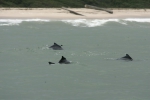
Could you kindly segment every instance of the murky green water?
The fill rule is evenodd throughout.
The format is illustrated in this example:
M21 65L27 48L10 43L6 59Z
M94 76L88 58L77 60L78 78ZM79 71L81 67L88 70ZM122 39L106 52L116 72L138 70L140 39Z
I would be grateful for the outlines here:
M50 20L28 20L22 22L22 20L7 20L1 19L0 22L0 92L0 100L149 100L150 96L150 79L149 81L150 71L150 23L148 18L146 22L135 21L113 19L109 20L81 20L83 19L75 20L52 21ZM54 50L47 48L55 42L63 45L63 50ZM127 61L115 60L118 58L125 56L126 52L135 60L131 61ZM74 63L66 65L62 64L58 64L58 62L62 56L66 57L68 60ZM57 63L54 65L49 65L48 63L49 61Z

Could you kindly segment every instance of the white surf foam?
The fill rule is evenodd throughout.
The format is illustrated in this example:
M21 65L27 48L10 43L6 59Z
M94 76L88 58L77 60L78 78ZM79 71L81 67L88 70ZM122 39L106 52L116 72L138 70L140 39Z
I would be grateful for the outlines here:
M143 23L141 22L146 23L144 22L150 23L150 18L128 18L126 19L122 19L125 21L134 22L138 22Z
M62 20L62 22L73 25L74 26L88 27L92 27L101 26L108 22L119 22L119 19L91 19L93 20L87 19L78 19L74 20Z
M49 22L51 20L43 19L0 19L0 26L7 26L18 25L23 22L37 22L35 21L39 22L40 21L45 22Z
M150 18L128 18L124 19L81 19L65 20L58 20L42 19L0 19L0 26L7 26L18 25L23 22L45 22L58 21L69 24L73 26L86 27L93 27L102 26L107 23L110 22L114 22L119 23L123 25L128 25L127 21L128 22L135 22L146 23L144 22L150 23Z
M83 19L69 20L62 20L62 22L73 25L73 26L88 27L93 27L102 26L107 23L110 22L115 22L119 23L123 25L128 25L127 21L128 22L133 22L146 23L144 22L150 23L150 18L129 18L125 19L91 19L93 20L89 19Z

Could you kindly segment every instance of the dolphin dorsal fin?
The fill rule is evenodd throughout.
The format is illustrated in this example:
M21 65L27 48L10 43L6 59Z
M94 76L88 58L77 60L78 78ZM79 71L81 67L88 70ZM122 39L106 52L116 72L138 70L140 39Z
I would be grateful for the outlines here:
M126 56L126 57L130 57L127 53Z
M66 62L66 59L63 55L59 62L60 63Z
M128 58L126 59L134 60L128 55L130 54L125 54L127 55L122 58Z
M66 59L63 55L61 59L62 60L66 60Z
M70 64L70 63L63 55L61 59L59 62L61 64Z

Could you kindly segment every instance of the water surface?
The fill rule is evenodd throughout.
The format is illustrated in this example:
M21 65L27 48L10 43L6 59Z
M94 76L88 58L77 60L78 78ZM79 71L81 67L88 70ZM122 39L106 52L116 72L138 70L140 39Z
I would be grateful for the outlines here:
M69 20L60 20L38 19L0 19L0 67L0 99L3 100L149 100L150 86L150 82L149 78L150 74L150 53L149 55L150 47L150 19L135 19L129 18L127 19L106 19L100 20L96 19L90 20L83 19ZM54 50L47 48L55 42L63 46L63 50ZM72 61L72 64L66 65L62 64L58 64L58 62L62 56L66 57L70 61ZM126 55L127 52L133 59L133 61L128 61L115 60ZM54 65L49 65L48 63L49 61L57 63Z

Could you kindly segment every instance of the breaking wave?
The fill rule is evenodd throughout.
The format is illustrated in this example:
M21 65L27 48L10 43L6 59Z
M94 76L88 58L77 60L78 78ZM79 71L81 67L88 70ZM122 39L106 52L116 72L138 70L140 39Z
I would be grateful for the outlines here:
M128 22L132 22L145 23L150 23L150 18L128 18L126 19L76 19L68 20L70 19L66 20L58 20L42 19L0 19L0 26L7 26L18 25L22 23L23 22L53 22L57 21L72 25L72 26L87 27L93 27L102 26L107 23L110 22L114 22L119 23L123 25L128 25Z
M150 23L150 18L142 18L144 19L140 18L135 18L137 19L131 18L126 18L128 19L123 19L124 21L135 22L146 23L144 22Z
M102 20L98 19L89 20L85 19L78 19L76 20L61 20L64 22L72 25L75 26L89 27L94 27L103 25L108 22L119 22L119 20L117 19L100 19Z
M40 22L38 21L45 22L49 22L51 20L43 19L0 19L0 26L7 26L18 25L23 22Z
M110 22L115 22L119 23L123 25L128 25L128 22L133 22L146 23L150 23L150 18L142 18L144 19L140 18L128 18L126 19L91 19L93 20L89 19L83 19L69 20L62 20L62 22L73 25L74 26L89 27L93 27L102 26L107 23Z

